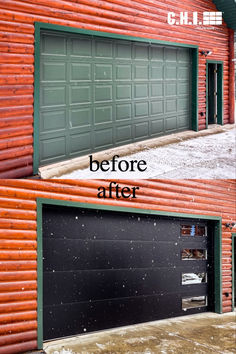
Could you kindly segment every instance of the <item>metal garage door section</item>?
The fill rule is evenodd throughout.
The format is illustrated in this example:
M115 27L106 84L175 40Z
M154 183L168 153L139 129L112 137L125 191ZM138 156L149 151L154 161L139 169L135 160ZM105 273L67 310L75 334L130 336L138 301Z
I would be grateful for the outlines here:
M54 162L113 147L146 139L173 132L189 129L190 125L191 87L191 54L190 49L177 47L166 47L158 45L125 40L110 39L101 37L49 32L41 33L40 76L40 165Z
M209 286L212 282L212 256L209 231L207 236L206 223L194 220L188 222L181 220L141 214L122 213L111 211L67 207L45 206L43 210L43 320L44 340L153 320L206 311L212 308L214 302L212 298L213 294Z

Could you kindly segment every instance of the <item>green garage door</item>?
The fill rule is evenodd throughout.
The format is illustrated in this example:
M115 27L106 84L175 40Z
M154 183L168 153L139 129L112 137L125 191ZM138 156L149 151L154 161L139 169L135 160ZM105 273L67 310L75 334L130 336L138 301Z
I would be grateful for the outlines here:
M40 77L40 165L51 163L101 150L183 130L190 129L191 111L191 49L174 47L132 41L112 39L101 37L65 33L43 32L41 36Z

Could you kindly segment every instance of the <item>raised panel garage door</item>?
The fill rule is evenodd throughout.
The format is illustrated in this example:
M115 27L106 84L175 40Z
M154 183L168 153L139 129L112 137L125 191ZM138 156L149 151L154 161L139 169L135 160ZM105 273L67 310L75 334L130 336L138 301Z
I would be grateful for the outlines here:
M70 34L60 34L52 32L41 33L40 64L40 165L54 162L117 146L134 142L190 128L191 106L191 50L187 48L164 46L125 40L110 39L102 37Z
M45 206L43 210L43 336L44 340L137 323L202 312L212 310L214 306L213 285L213 260L211 228L203 221L162 218L152 215L125 213L110 211L67 207Z

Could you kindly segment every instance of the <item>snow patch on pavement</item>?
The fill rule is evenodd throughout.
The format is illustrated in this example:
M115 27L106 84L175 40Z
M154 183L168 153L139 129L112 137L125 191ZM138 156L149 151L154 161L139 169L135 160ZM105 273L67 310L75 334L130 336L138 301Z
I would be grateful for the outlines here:
M226 329L231 329L236 330L236 324L233 322L228 322L230 323L226 323L223 325L213 325L211 326L215 328Z
M75 354L72 350L68 349L64 349L64 347L62 350L58 351L54 351L53 354Z
M105 349L107 347L105 345L98 343L96 343L96 346L101 349Z
M144 337L140 337L132 338L125 340L126 343L131 344L138 343L142 343L146 341L153 340L157 339L153 336L146 336Z

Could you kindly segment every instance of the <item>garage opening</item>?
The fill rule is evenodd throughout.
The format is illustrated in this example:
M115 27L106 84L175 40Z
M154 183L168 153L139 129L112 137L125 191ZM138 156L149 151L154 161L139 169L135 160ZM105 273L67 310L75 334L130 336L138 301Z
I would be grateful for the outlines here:
M210 222L199 219L185 219L129 212L50 205L43 205L42 214L43 258L43 339L46 340L138 323L214 310L214 256L213 227Z
M42 30L40 40L40 69L39 88L40 92L39 109L39 146L34 147L39 153L39 167L44 165L135 142L163 135L186 130L191 128L192 62L192 49L187 47L164 45L120 39L116 39L82 34Z

